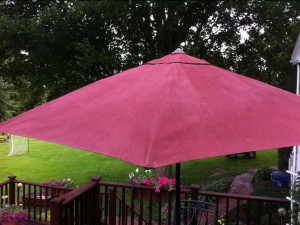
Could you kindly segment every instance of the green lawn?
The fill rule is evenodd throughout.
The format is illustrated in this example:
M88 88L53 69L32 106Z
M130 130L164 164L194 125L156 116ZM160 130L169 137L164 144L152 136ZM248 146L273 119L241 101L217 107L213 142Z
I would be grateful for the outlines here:
M91 176L101 176L103 180L115 182L129 182L128 173L135 171L136 166L113 158L90 152L74 149L68 147L46 142L39 141L30 139L30 145L29 154L18 156L7 157L9 143L0 143L0 182L6 180L8 175L17 175L19 180L36 181L42 182L53 178L57 179L72 178L77 186L87 182ZM262 168L268 166L273 166L277 164L277 150L269 150L267 151L258 151L256 159L249 159L242 156L232 160L225 157L218 157L182 163L182 182L186 187L193 183L198 184L204 184L209 181L227 177L231 177L241 173L247 169L252 168Z

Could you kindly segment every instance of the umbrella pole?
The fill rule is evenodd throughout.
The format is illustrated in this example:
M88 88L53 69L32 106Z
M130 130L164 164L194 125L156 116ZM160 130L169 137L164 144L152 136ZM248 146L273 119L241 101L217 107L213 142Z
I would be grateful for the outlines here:
M181 214L180 209L180 188L181 190L180 183L181 183L180 180L180 169L181 171L180 167L180 163L176 163L176 192L175 209L175 225L180 225L180 212Z
M296 89L296 94L299 95L299 86L300 80L299 82L300 76L300 64L297 64L297 82L296 86L297 84Z

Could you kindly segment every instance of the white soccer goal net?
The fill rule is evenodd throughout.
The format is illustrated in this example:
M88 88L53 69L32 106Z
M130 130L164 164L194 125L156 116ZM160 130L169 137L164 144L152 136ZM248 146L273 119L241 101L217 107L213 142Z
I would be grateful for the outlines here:
M19 136L11 135L10 146L9 152L8 156L20 155L24 154L28 154L29 152L29 145L28 138Z

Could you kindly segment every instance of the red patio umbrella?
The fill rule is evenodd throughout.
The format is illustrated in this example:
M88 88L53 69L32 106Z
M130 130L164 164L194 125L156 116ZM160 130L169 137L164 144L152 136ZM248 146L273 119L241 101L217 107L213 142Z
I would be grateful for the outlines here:
M236 153L296 145L300 145L300 98L296 95L246 77L212 65L205 61L187 55L180 51L176 51L169 55L149 62L145 64L91 84L22 114L1 124L0 131L62 144L110 156L145 167L154 168L186 161Z
M197 59L182 53L174 53L164 57L96 82L36 108L5 122L0 125L0 131L57 143L111 156L143 167L154 168L185 161L255 150L296 145L300 144L300 98L295 95L263 83L214 66L203 60Z

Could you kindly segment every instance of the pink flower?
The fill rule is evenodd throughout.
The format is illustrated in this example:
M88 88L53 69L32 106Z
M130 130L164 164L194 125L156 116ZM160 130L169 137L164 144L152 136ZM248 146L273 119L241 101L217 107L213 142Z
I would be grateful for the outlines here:
M28 214L26 210L22 209L19 205L11 205L7 204L9 205L4 205L3 208L0 209L0 223L13 223L17 225L22 225L24 224L24 220L26 220Z
M160 192L161 188L168 188L170 192L175 186L176 182L176 180L171 178L170 179L164 176L158 177L157 175L156 177L152 175L151 171L145 171L145 174L137 174L137 176L134 175L134 173L129 174L130 181L133 185L134 184L146 185L150 187L154 187L156 192ZM138 171L135 172L138 173Z
M152 184L150 180L149 179L145 179L145 178L141 180L141 183L147 185L148 186L152 186Z
M169 181L169 179L167 177L163 176L159 179L158 184L157 186L160 187L160 188L166 186L164 185L168 185Z
M174 189L174 187L176 184L176 180L174 179L169 179L169 185L168 183L169 187L169 191L170 190Z
M169 184L176 185L176 179L174 179L170 178L169 180Z

